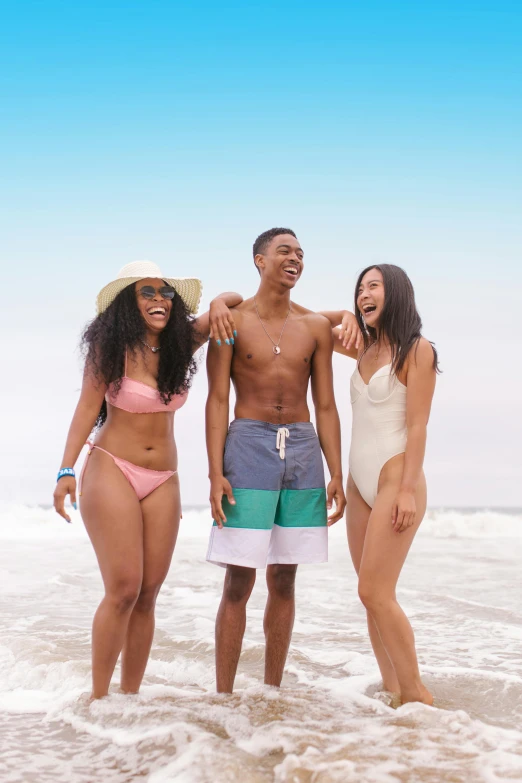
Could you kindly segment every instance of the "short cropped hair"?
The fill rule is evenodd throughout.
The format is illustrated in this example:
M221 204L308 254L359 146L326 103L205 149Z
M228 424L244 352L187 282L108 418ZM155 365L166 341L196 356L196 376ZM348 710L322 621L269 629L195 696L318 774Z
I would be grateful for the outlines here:
M268 230L259 235L255 241L253 247L253 253L254 259L257 254L263 254L270 243L276 236L287 234L291 235L295 238L297 238L295 232L289 228L277 227Z

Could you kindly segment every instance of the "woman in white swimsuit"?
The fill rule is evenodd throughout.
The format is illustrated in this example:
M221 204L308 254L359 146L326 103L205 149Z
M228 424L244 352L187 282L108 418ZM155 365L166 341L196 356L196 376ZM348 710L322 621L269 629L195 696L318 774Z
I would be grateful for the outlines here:
M421 336L421 320L416 309L413 287L405 272L397 266L385 264L366 268L360 275L355 290L356 315L363 335L363 345L358 349L347 347L353 337L347 337L344 328L336 328L335 351L357 359L357 366L351 380L351 397L353 417L347 497L347 523L350 552L359 578L359 595L367 611L370 639L382 676L384 690L399 695L402 702L420 701L432 705L432 695L421 681L412 628L395 595L396 585L406 557L426 510L426 484L423 468L427 427L438 367L437 354L431 343ZM331 321L340 323L343 314L327 313ZM352 316L344 315L352 334Z

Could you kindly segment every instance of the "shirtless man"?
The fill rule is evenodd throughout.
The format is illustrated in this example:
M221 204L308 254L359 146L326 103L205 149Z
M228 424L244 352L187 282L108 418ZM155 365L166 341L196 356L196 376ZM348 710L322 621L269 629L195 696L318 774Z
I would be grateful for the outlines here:
M290 294L303 272L303 251L293 231L277 227L261 234L253 245L254 261L262 279L257 294L233 310L239 338L229 347L210 344L207 362L209 389L206 411L206 433L211 487L210 500L214 522L207 557L208 561L227 567L224 589L216 623L216 664L218 692L232 692L246 623L246 606L256 580L256 569L266 567L268 598L264 619L266 646L264 683L278 687L281 683L295 616L294 585L298 564L327 562L327 527L342 518L346 502L342 483L340 425L333 392L332 367L333 336L328 319L291 303ZM312 425L306 398L310 380L319 436ZM229 398L231 378L236 392L235 419L229 426ZM321 450L324 454L331 478L326 490ZM335 502L335 512L327 515Z

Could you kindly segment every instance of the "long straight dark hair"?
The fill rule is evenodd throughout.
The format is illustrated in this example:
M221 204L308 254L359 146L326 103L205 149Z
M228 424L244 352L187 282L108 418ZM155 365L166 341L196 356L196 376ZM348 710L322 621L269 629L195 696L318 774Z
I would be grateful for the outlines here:
M365 350L373 343L377 341L377 330L366 325L357 303L359 288L365 275L374 268L382 274L384 289L384 306L379 322L379 334L389 342L392 356L392 371L396 374L400 373L412 348L417 346L421 338L422 322L416 307L414 289L408 276L402 268L391 264L370 265L359 274L355 289L355 314L363 336ZM439 372L438 355L433 343L431 343L434 355L433 364L434 371Z

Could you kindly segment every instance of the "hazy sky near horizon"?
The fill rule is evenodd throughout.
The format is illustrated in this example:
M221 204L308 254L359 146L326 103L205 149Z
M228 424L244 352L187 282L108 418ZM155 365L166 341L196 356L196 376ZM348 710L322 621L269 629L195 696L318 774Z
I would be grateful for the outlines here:
M255 236L275 224L294 228L305 250L305 271L293 298L312 308L352 307L354 281L362 266L380 261L401 264L413 278L426 336L436 342L444 372L437 385L426 460L431 505L522 505L522 372L520 360L522 283L522 9L518 2L327 2L241 3L113 2L109 5L95 1L87 4L21 2L4 9L0 41L0 140L2 153L0 261L9 286L1 309L4 419L0 472L0 502L49 502L80 383L79 334L94 312L95 294L128 261L145 258L157 261L167 275L198 275L204 282L204 307L218 291L234 289L251 296L258 282L250 251ZM205 374L203 362L188 403L176 418L184 503L205 503L208 493L204 437ZM336 356L336 394L342 418L345 470L350 432L349 378L354 363Z

